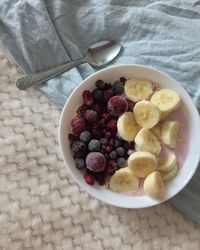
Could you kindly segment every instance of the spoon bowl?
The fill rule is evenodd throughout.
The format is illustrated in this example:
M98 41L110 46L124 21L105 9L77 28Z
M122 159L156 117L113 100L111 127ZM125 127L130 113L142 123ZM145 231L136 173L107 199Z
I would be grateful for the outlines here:
M100 42L96 43L89 48L86 54L85 58L88 63L95 67L100 67L104 66L109 63L114 59L116 58L116 57L119 53L122 47L120 43L119 42L111 41L102 41L104 42Z
M69 62L66 63L56 67L51 68L47 70L23 77L17 80L16 85L19 89L24 90L25 90L31 87L34 87L40 84L45 82L50 79L74 67L84 63L88 63L95 67L100 67L104 66L113 60L119 53L121 49L121 44L118 42L110 40L111 41L104 41L93 44L87 51L85 57L80 59Z

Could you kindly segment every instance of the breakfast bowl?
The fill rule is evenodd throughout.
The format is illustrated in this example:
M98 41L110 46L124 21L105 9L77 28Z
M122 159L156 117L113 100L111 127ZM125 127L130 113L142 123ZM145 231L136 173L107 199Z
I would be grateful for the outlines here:
M157 205L173 197L184 188L191 179L197 169L200 157L200 121L199 114L191 98L179 83L165 73L149 67L141 65L118 65L103 69L93 74L87 78L72 92L65 105L62 111L59 124L59 141L62 157L67 170L81 188L87 192L92 196L104 202L118 207L129 208L143 208ZM179 148L175 151L179 156L179 170L175 177L165 183L165 193L162 199L155 199L147 195L143 192L140 193L116 192L108 188L104 185L102 186L95 183L94 185L89 185L85 182L83 171L81 171L76 167L75 162L68 137L72 130L71 126L71 122L75 115L77 109L82 103L82 93L86 90L92 91L95 87L95 82L100 79L105 82L112 83L116 80L120 79L122 76L124 80L133 78L146 79L162 89L169 89L175 91L180 98L182 114L184 118L179 120L180 126L184 127L181 135L179 139L180 149ZM169 114L170 119L174 119L173 115Z

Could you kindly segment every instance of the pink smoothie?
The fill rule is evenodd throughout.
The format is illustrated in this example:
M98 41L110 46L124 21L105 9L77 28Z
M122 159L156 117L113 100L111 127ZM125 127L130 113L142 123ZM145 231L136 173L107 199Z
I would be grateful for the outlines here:
M188 149L188 144L189 132L187 119L185 114L184 111L183 107L181 107L174 111L165 118L165 120L175 120L179 122L180 124L180 129L179 134L177 140L177 144L175 149L171 149L166 146L162 143L161 144L161 151L158 164L163 161L166 157L168 155L172 152L174 152L177 158L178 168L180 169L183 165L187 155ZM126 192L123 194L128 195L133 195L135 196L144 195L143 186L144 179L140 179L140 181L139 188L135 191Z

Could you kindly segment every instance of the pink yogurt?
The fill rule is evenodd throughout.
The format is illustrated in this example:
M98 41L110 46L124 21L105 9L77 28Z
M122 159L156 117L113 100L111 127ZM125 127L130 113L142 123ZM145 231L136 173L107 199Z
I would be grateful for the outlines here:
M175 120L179 122L180 124L180 129L179 134L177 140L177 144L175 149L171 149L166 146L162 143L161 144L161 151L158 164L164 160L170 153L174 152L177 158L177 161L179 169L182 167L186 158L188 150L188 144L189 132L187 119L184 111L183 107L179 108L168 115L165 120ZM140 181L139 187L137 190L133 191L124 192L123 194L127 195L136 196L144 195L143 186L144 179L141 178Z

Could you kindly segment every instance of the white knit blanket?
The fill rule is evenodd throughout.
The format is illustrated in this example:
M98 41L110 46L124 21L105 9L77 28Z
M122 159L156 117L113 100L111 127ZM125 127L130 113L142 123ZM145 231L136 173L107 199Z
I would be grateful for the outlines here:
M121 209L104 204L89 196L83 191L79 187L69 175L63 164L59 151L57 135L60 112L54 104L38 91L34 89L25 92L18 90L15 86L15 81L20 75L19 70L11 58L6 54L4 49L0 48L0 154L0 250L21 250L26 249L49 250L101 250L105 249L134 250L200 250L200 226L196 225L173 208L167 202L156 207L137 210Z

